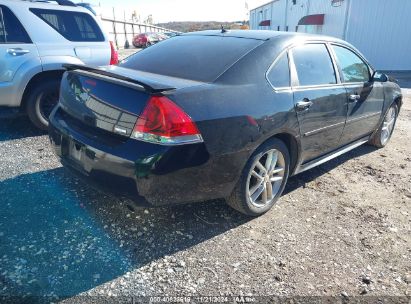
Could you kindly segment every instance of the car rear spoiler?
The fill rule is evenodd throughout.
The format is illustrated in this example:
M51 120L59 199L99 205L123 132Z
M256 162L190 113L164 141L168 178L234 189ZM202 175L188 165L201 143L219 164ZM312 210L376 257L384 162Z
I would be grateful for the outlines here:
M167 91L175 90L177 88L167 87L157 86L155 87L146 83L124 76L104 70L103 69L95 68L83 65L71 64L63 64L63 67L68 71L78 70L85 71L100 75L105 76L124 81L135 84L144 88L144 90L151 94L156 94Z

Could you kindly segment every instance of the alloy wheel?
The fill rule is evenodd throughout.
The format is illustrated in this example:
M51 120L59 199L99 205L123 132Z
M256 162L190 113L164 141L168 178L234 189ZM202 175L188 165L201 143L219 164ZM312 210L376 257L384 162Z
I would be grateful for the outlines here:
M247 194L250 201L253 205L259 208L264 207L272 202L280 191L285 172L285 159L283 154L279 150L273 149L263 154L260 158L255 161L249 174L247 180Z
M381 133L381 142L384 146L387 143L391 136L392 135L396 119L396 111L395 107L392 106L388 111L384 119L382 128Z

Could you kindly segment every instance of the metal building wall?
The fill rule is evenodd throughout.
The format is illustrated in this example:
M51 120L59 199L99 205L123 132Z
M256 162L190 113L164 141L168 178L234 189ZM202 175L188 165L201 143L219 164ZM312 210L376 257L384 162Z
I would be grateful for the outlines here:
M342 38L344 33L344 28L347 14L348 0L343 1L339 3L339 6L334 6L331 4L331 0L298 0L296 5L304 5L304 7L298 12L293 20L294 23L289 22L291 26L296 26L298 22L303 16L317 14L325 14L324 24L321 28L319 34L329 35L335 37ZM294 15L295 9L290 15ZM295 5L291 5L291 8Z
M341 6L337 7L333 7L331 4L331 0L297 0L295 6L291 0L276 0L271 2L250 11L250 29L268 29L265 27L259 27L258 25L263 19L265 10L267 9L271 10L271 23L271 30L277 30L279 25L281 31L285 31L288 27L288 31L295 32L299 21L304 16L312 14L326 14L325 23L322 30L322 34L330 35L338 37L342 37L344 31L345 17L346 16L347 0L341 2ZM300 28L299 31L303 31L305 30Z
M285 15L286 1L282 0L276 0L256 8L250 11L250 29L257 30L278 30L279 27L281 31L285 31ZM259 27L259 23L264 20L271 20L271 24L270 27L260 26Z
M411 14L411 0L351 0L345 39L358 48L370 61L377 69L384 70L411 70L411 28L410 24Z
M267 4L259 7L255 9L251 10L250 17L250 29L268 30L272 29L272 27L266 26L259 26L259 23L264 20L271 20L272 16L272 8L274 3L272 2L271 2Z
M287 11L286 13L287 17L287 21L288 31L292 32L296 32L296 28L300 19L305 16L310 14L309 12L310 2L313 2L309 0L297 0L295 5L290 1L286 0L287 4ZM317 1L319 0L315 0L313 1Z
M411 17L411 0L342 0L337 3L341 6L334 7L331 0L296 0L295 6L291 0L277 0L251 11L257 18L250 24L252 29L269 29L265 27L258 27L259 23L264 17L260 12L269 7L271 11L271 29L277 30L278 20L282 20L281 30L285 30L288 25L288 31L295 32L300 19L306 15L319 14L325 14L324 25L315 27L309 26L298 26L298 32L312 32L341 38L351 43L361 51L378 70L411 70L411 26L409 25Z
M276 30L285 31L286 21L286 16L284 12L285 12L286 8L286 1L279 0L279 1L272 2L271 26L271 29Z

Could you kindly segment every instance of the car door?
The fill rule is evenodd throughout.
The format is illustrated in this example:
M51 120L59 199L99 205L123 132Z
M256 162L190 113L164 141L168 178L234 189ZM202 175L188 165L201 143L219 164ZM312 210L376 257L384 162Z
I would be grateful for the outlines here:
M345 46L333 44L331 47L335 55L336 61L340 71L341 79L347 91L348 108L346 125L341 140L341 144L347 144L371 133L377 128L382 112L384 101L384 93L382 83L371 81L371 73L368 64L357 54L352 50Z
M290 50L293 68L292 78L295 109L297 113L301 137L301 159L303 163L307 162L325 154L337 148L339 145L345 122L347 113L346 89L339 83L339 77L328 47L325 43L310 43L297 46Z
M8 86L10 85L19 69L30 60L38 60L38 54L36 46L33 44L24 28L13 12L7 7L3 5L0 5L0 90L9 90ZM5 96L2 93L1 96Z

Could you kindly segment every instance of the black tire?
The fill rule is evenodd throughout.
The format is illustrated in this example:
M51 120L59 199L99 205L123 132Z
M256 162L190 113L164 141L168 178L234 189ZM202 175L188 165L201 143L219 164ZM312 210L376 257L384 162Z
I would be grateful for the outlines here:
M38 128L42 130L47 130L49 121L48 118L52 110L57 103L59 98L60 80L53 79L55 80L47 80L35 86L35 87L30 93L27 100L26 109L28 115L33 124Z
M395 128L396 121L398 117L398 107L396 103L393 103L387 111L381 124L377 130L369 141L368 144L372 145L378 148L382 148L386 146L390 140L392 136L393 132ZM395 115L394 121L392 127L392 128L389 133L387 138L384 141L383 131L384 133L383 127L384 129L385 122L387 118L390 113L391 109L394 111Z
M274 138L272 138L259 147L253 154L247 162L244 168L240 178L235 187L231 195L226 200L227 204L236 210L246 215L253 216L259 216L270 210L275 203L277 202L283 191L288 180L290 163L290 155L286 145L281 140ZM256 206L256 204L252 202L248 194L249 190L249 177L251 173L255 168L256 161L263 159L268 151L273 150L274 149L282 153L284 167L283 178L275 195L273 194L273 198L270 202L263 206Z

